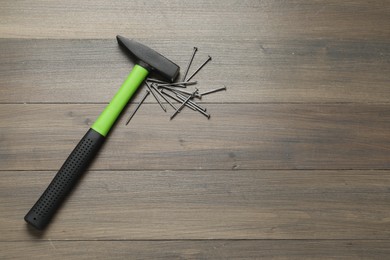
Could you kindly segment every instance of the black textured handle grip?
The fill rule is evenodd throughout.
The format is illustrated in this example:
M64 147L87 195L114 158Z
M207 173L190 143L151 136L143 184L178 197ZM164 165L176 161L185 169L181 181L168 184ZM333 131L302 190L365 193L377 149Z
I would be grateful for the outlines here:
M38 229L43 229L50 221L53 216L84 171L85 171L103 143L106 138L91 128L80 141L76 147L71 153L63 165L40 198L30 210L25 217L25 221Z

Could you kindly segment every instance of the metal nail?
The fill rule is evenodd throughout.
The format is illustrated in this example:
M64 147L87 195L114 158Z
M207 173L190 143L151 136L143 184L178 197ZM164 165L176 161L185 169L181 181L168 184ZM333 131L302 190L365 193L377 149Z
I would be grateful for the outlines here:
M151 78L147 78L146 81L154 83L162 84L166 84L167 82Z
M206 112L207 111L197 110L199 112L205 116L209 119L211 115Z
M189 81L205 66L210 60L211 62L212 58L211 56L208 56L208 58L194 73L185 81Z
M184 101L178 98L179 97L174 96L169 93L168 94L165 90L161 90L161 93L174 100L179 103L181 103ZM196 107L195 107L192 105L188 103L186 103L186 106L195 111L197 111Z
M161 84L157 84L158 87L169 86L185 87L185 86L189 85L193 85L197 84L197 81L193 81L191 82L183 82L169 83Z
M198 89L197 89L191 94L193 95L191 95L184 101L183 102L181 105L174 113L170 118L172 120L181 110L190 99L194 97L195 93L199 92L198 91Z
M182 79L182 81L185 81L185 79L192 63L196 53L198 49L199 48L195 47L193 48L193 52L190 60L188 64L187 65L185 73Z
M146 85L147 86L149 90L152 94L158 103L165 112L166 112L166 109L164 105L163 107L163 105L158 97L152 90L148 82L145 81Z
M177 108L173 105L171 101L168 100L170 99L167 99L159 89L153 84L150 86L165 100L173 109L177 110Z
M148 91L147 89L146 92L139 103L135 109L132 113L128 120L127 119L126 125L128 125L128 124L135 114L146 98L150 93L149 89Z
M160 88L168 89L169 90L176 93L182 93L187 95L191 95L193 93L191 92L180 89L177 89L172 87L166 86L160 86ZM196 95L195 93L195 97L199 98L200 100L201 96L198 92Z
M210 114L207 113L205 108L200 107L199 105L191 100L189 100L187 104L192 107L194 108L192 109L199 112L208 118L210 118ZM176 97L181 100L182 103L185 99L180 96Z
M201 95L201 96L213 93L224 90L226 90L226 86L223 86L223 87L215 89L210 90L199 94Z
M203 107L202 107L198 104L195 102L191 100L188 103L195 106L196 107L201 110L205 112L206 112L207 109ZM185 98L183 99L187 98L187 97L179 93L175 93L177 97L182 99Z

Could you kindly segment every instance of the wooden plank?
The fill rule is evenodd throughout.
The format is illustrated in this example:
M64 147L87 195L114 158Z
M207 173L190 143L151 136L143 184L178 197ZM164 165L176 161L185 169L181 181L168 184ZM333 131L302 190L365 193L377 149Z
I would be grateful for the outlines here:
M185 110L173 120L169 120L171 113L165 113L155 104L144 104L129 126L125 126L125 117L121 118L111 134L91 169L132 169L136 170L153 169L158 170L167 169L390 169L389 151L390 147L390 112L388 104L207 104L208 111L213 115L210 120L191 110ZM0 170L58 170L68 155L90 126L94 119L102 110L105 105L52 104L6 105L2 104L0 108L1 145L0 150Z
M181 66L185 68L194 44L200 48L194 62L193 69L206 59L206 54L211 54L214 59L194 79L199 81L198 88L202 91L225 85L229 91L203 97L203 102L332 102L389 102L390 94L388 69L390 64L390 41L382 41L323 39L297 39L286 40L280 39L251 39L211 40L187 42L171 39L161 40L145 39L144 43L166 55ZM117 46L116 41L113 36L110 40L36 40L4 39L0 40L0 60L0 102L6 103L41 102L68 102L75 103L108 102L122 83L134 63L126 57Z
M78 259L82 258L93 259L121 259L125 258L138 259L257 259L261 258L284 259L328 259L332 258L353 259L386 259L390 253L390 245L388 240L346 240L326 241L316 240L312 241L276 240L269 241L259 240L208 240L204 241L48 241L0 242L1 249L0 254L1 259L17 258L42 259Z
M55 172L6 171L0 173L1 210L0 225L2 232L2 241L17 241L26 239L53 240L70 240L153 239L333 239L390 239L390 218L389 171L281 171L253 170L231 171L93 171L86 174L67 202L44 233L29 229L23 218L53 177Z
M390 109L390 73L390 3L382 0L276 1L233 0L221 1L80 1L38 0L33 2L21 1L0 1L0 213L0 259L19 258L42 259L105 258L224 259L253 258L300 259L359 258L386 259L390 254L389 188L390 184ZM187 109L171 122L150 98L128 127L120 120L99 156L45 232L39 232L28 227L22 218L46 187L66 157L116 91L134 64L117 48L116 33L136 39L161 52L184 68L194 45L200 48L193 67L199 65L209 53L214 59L196 78L202 91L226 84L228 91L205 97L202 102L213 116L209 121Z
M121 33L135 37L161 39L166 37L204 40L212 38L221 39L239 38L243 39L254 38L267 38L271 36L320 38L327 35L337 38L369 38L388 39L390 28L389 18L390 6L388 1L377 1L351 0L341 1L333 0L324 2L299 0L291 1L233 1L215 2L205 1L161 1L153 0L145 2L130 2L124 0L109 2L103 0L87 1L70 0L65 2L59 0L53 1L37 0L32 4L28 1L2 1L0 7L0 16L3 20L0 24L0 37L14 38L110 38L117 33Z

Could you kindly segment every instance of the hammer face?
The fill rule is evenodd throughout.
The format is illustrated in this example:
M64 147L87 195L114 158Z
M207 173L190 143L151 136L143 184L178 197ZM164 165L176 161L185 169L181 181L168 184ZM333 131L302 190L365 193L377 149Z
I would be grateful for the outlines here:
M146 69L158 72L162 76L171 82L173 82L179 73L179 66L162 55L146 46L133 40L117 35L117 40L120 46L124 47L127 51L137 58L141 63L140 65L144 67L146 63Z

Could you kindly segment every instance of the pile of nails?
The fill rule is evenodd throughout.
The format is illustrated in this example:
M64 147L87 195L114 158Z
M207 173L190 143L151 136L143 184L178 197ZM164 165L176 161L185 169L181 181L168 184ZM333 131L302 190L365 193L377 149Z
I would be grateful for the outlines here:
M147 88L146 91L141 100L128 119L126 125L128 124L147 97L151 93L163 110L167 112L166 108L159 98L160 97L175 110L174 111L170 118L171 120L186 107L198 112L210 119L210 114L207 113L207 109L196 103L195 99L201 99L202 96L224 90L226 90L225 86L201 92L196 87L194 91L187 91L185 87L192 85L196 85L198 81L191 81L196 74L209 62L213 59L209 55L206 61L205 61L187 78L188 73L198 48L194 46L193 52L187 66L184 74L180 82L170 83L155 79L150 78L146 79L145 84ZM172 102L178 102L177 106Z

